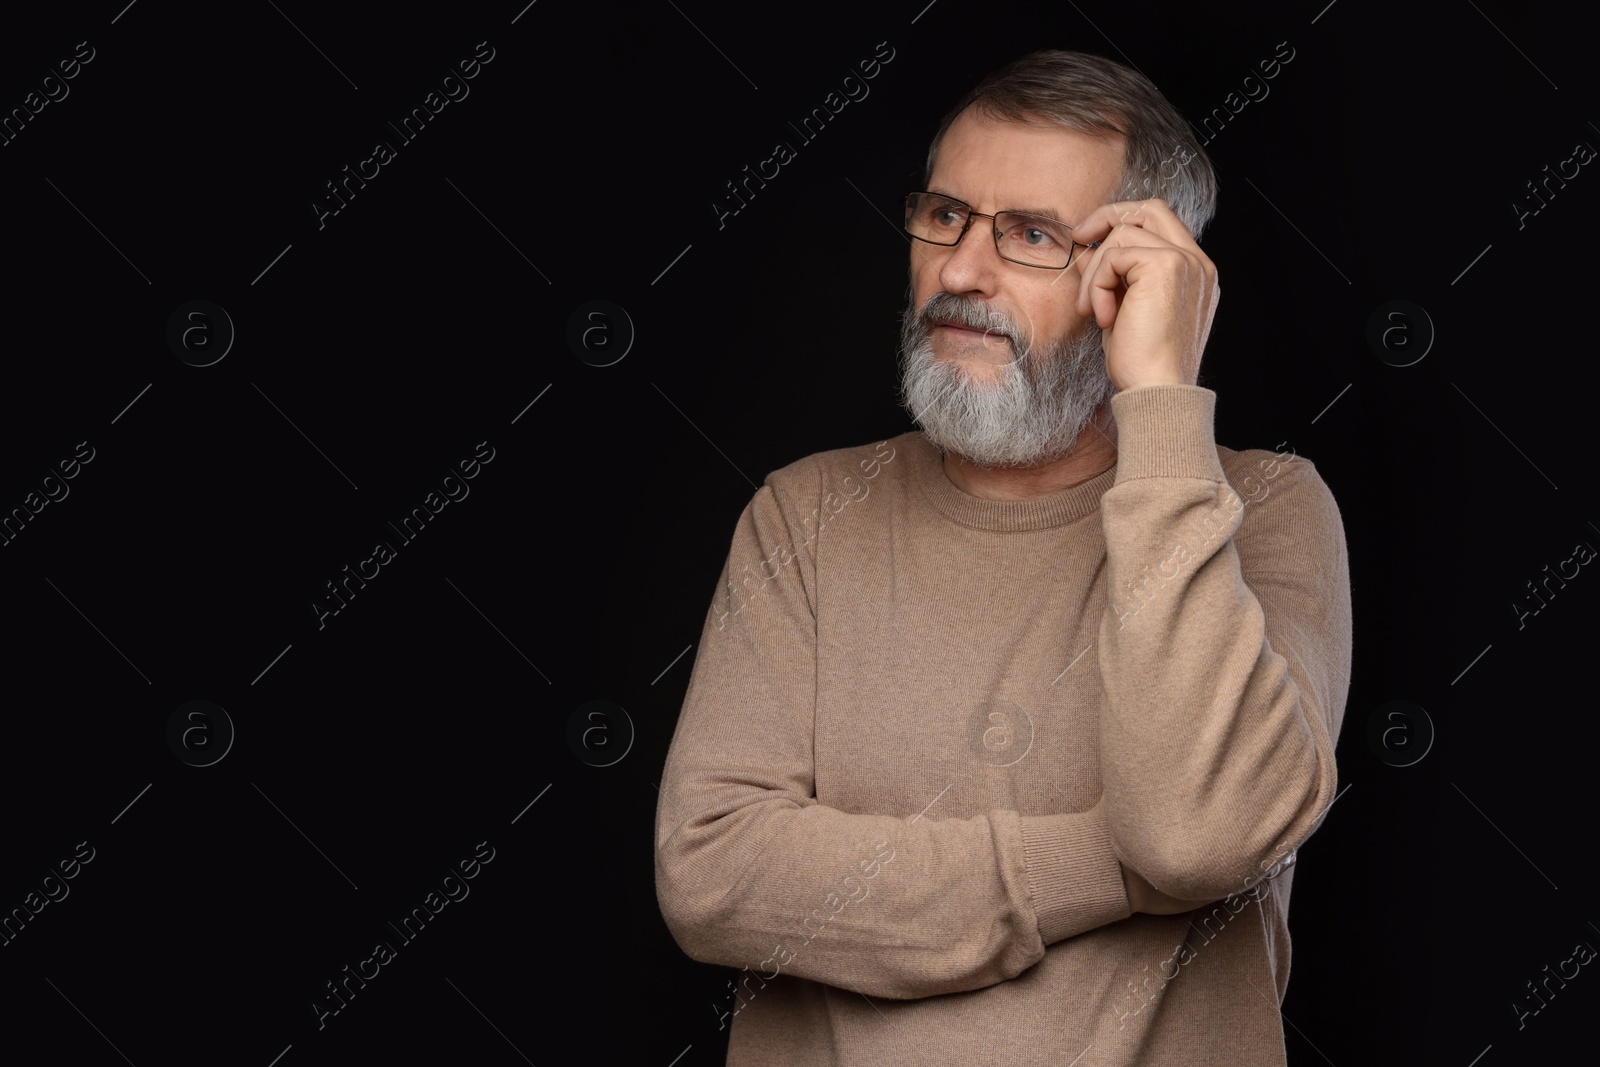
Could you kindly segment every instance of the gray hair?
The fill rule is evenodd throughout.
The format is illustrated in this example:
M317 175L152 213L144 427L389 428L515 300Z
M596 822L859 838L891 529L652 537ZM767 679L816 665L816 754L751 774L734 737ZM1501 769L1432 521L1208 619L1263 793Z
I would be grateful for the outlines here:
M988 117L1037 125L1059 125L1091 134L1119 133L1127 139L1117 200L1164 199L1197 240L1216 210L1217 181L1214 169L1183 116L1143 74L1101 56L1060 50L1043 50L1021 57L986 77L945 116L929 148L924 185L931 179L939 146L946 131L960 114L973 106Z

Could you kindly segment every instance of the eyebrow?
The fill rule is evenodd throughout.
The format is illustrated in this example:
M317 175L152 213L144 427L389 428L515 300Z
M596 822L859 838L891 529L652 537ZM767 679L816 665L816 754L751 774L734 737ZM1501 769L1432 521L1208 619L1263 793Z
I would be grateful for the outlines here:
M1045 219L1072 228L1059 214L1048 208L1016 207L1018 208L1003 209L1014 213L1025 214Z
M1055 210L1045 207L1018 206L1000 209L1001 211L1034 216L1051 221L1070 228L1071 224L1067 223ZM952 194L936 188L931 188L926 191L964 204L968 203Z

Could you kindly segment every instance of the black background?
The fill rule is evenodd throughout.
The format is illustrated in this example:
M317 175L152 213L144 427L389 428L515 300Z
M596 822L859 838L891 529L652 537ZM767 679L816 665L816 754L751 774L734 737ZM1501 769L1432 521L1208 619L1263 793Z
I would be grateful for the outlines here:
M734 521L765 473L814 451L875 441L911 428L893 393L907 251L892 219L945 109L985 72L1034 47L1072 47L1135 63L1196 123L1287 42L1295 57L1209 143L1223 192L1206 244L1224 288L1201 379L1218 393L1218 441L1236 448L1289 446L1315 463L1342 506L1351 552L1356 661L1339 754L1346 791L1299 859L1286 1030L1291 1064L1541 1064L1590 1034L1600 983L1585 970L1519 1030L1511 1000L1584 940L1600 945L1592 844L1594 614L1600 585L1586 567L1520 627L1512 599L1600 532L1593 496L1593 255L1600 181L1587 166L1520 225L1513 199L1582 141L1600 145L1592 39L1550 5L1460 2L1415 11L1359 0L1264 7L968 2L797 5L469 3L425 7L110 2L4 21L0 105L7 113L83 40L95 56L0 152L7 332L0 509L9 514L81 440L95 456L0 552L7 634L0 910L7 914L82 840L96 856L0 953L7 1043L79 1064L415 1062L721 1064L726 970L688 961L662 925L651 880L655 788ZM483 840L496 857L396 960L320 1029L308 1003ZM310 603L482 440L496 457L396 560L320 627ZM721 229L710 202L882 43L894 57L822 134ZM223 306L237 334L220 363L189 366L166 343L168 317L191 299ZM219 763L189 767L167 745L167 720L189 699L221 705L237 735ZM637 335L619 363L592 367L567 343L569 317L590 299L624 307ZM1397 698L1425 708L1437 735L1420 763L1389 767L1367 739L1372 717ZM411 144L388 130L483 40L495 57ZM309 203L383 138L397 157L321 227ZM569 719L597 698L626 709L605 722L613 766L589 767L567 743ZM1400 323L1387 361L1366 341L1370 317L1393 299L1426 309Z

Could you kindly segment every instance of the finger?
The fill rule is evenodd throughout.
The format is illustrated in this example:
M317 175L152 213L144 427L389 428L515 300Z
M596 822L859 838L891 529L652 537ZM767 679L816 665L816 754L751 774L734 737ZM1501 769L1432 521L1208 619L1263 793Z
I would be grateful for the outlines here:
M1100 244L1086 262L1080 280L1080 286L1076 309L1081 316L1096 312L1098 324L1103 328L1110 326L1110 320L1099 317L1101 312L1109 307L1112 319L1131 279L1129 273L1144 254L1161 250L1147 246L1131 246L1107 241ZM1105 296L1109 292L1115 296L1114 302L1108 304Z
M1099 243L1091 250L1086 250L1082 256L1078 279L1078 290L1074 305L1075 312L1081 317L1090 315L1092 308L1090 297L1091 288L1090 281L1098 271L1102 258L1102 254L1107 246L1103 243Z
M1096 290L1095 279L1102 277L1103 265L1113 246L1106 242L1100 242L1085 260L1079 278L1079 289L1076 305L1076 312L1081 316L1096 314L1098 323L1103 329L1106 323L1099 322L1094 297Z
M1122 303L1122 291L1118 288L1106 289L1098 288L1091 289L1091 298L1092 312L1097 325L1103 330L1111 328L1114 324Z
M1077 305L1080 315L1088 312L1089 277L1095 273L1114 249L1142 248L1152 252L1163 252L1195 255L1204 259L1204 254L1191 241L1186 248L1168 240L1155 230L1131 224L1118 224L1094 244L1080 276L1080 291ZM1090 239L1077 233L1081 227L1074 230L1074 239L1084 241Z
M1079 310L1080 314L1093 314L1096 322L1102 329L1109 328L1115 320L1128 286L1134 281L1129 272L1135 272L1141 259L1139 249L1120 246L1103 245L1096 252L1096 259L1085 272Z
M1073 227L1073 239L1081 243L1101 242L1119 226L1137 227L1181 247L1199 248L1187 228L1162 199L1151 199L1140 201L1119 201L1100 206Z
M1167 244L1134 246L1105 243L1095 253L1094 260L1086 266L1078 307L1079 314L1086 314L1093 308L1103 329L1110 323L1101 316L1108 307L1114 316L1129 288L1138 285L1144 277L1159 289L1165 287L1171 299L1196 301L1195 314L1204 315L1208 306L1214 306L1214 273L1208 260ZM1107 294L1115 296L1115 302L1108 302Z

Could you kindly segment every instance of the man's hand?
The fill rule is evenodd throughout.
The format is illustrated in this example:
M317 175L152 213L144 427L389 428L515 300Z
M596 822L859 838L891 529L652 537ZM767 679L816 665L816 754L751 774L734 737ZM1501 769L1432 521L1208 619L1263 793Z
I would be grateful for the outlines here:
M1122 865L1123 880L1132 912L1156 915L1179 914L1199 909L1215 902L1207 900L1181 900L1162 893L1133 870Z
M1219 298L1216 268L1164 201L1152 200L1111 203L1096 210L1072 229L1074 241L1101 244L1088 255L1083 267L1076 309L1079 315L1093 315L1102 332L1109 376L1119 391L1152 384L1196 384L1201 356Z

